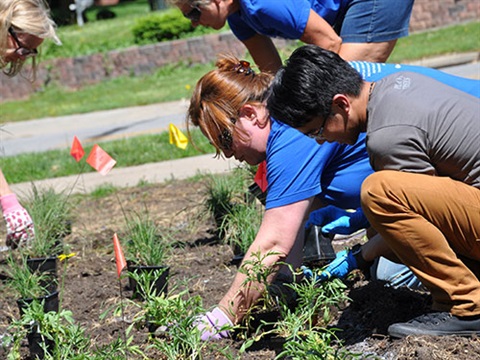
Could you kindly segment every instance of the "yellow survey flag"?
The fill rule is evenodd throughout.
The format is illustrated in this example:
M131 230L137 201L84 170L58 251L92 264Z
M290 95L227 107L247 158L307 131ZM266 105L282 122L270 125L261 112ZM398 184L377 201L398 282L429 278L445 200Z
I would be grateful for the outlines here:
M171 124L169 126L169 140L170 144L173 144L182 149L186 149L186 148L188 144L188 139L175 125Z

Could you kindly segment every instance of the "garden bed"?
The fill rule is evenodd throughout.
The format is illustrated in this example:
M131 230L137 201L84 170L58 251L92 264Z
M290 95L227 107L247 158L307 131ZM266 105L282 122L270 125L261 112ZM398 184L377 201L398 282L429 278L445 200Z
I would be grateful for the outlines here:
M76 255L69 259L66 271L63 308L71 310L75 319L94 340L96 345L106 344L123 335L126 325L122 318L112 315L100 321L100 316L107 308L120 302L120 294L112 242L113 233L117 232L121 243L126 241L120 232L125 226L124 210L141 212L147 209L152 219L161 224L178 230L178 243L169 260L171 284L183 280L187 282L190 295L201 295L205 307L213 307L227 290L236 272L236 267L229 264L233 254L227 245L220 244L212 229L214 225L213 220L202 220L198 215L203 211L202 202L205 185L201 182L172 181L165 184L119 190L115 193L98 199L84 196L75 207L72 233L65 240ZM394 322L407 320L425 311L430 306L430 299L428 295L406 290L392 290L377 282L368 282L357 276L347 281L349 295L352 300L336 314L334 326L342 330L338 335L350 351L363 354L361 358L372 356L381 359L477 359L480 352L480 338L441 337L422 337L393 340L387 334L387 327ZM5 291L0 291L0 335L5 332L12 318L18 317L18 310L13 295ZM274 359L281 345L274 338L257 344L244 354L238 355L240 359ZM145 348L148 333L146 329L135 329L135 342ZM237 355L242 343L234 340L223 340L220 344L229 346L233 353ZM127 288L128 279L122 278L122 295L129 298L131 293ZM204 359L223 359L220 355L213 353L204 354ZM0 274L4 274L5 254L1 254ZM28 349L25 341L22 359L27 359ZM161 359L161 354L152 352L150 358ZM6 358L6 351L0 349L0 358ZM346 242L335 244L337 248L345 247ZM60 264L59 274L64 270ZM2 227L2 239L5 234Z

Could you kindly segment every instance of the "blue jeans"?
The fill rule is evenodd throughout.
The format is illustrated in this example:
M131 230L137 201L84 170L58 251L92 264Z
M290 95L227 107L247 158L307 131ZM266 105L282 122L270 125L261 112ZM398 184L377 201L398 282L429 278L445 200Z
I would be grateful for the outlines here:
M349 4L346 10L341 23L335 24L334 28L341 37L344 43L359 43L384 42L397 39L408 35L409 24L414 0L352 0Z

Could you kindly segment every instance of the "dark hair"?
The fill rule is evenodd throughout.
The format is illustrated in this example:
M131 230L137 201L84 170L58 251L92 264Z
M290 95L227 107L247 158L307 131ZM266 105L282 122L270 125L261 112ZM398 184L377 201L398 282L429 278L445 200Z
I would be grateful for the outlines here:
M270 115L276 119L296 128L300 127L311 121L316 117L326 118L330 114L333 97L337 94L343 94L358 97L364 82L359 73L337 54L314 45L305 45L295 50L290 57L277 73L272 83L268 94L267 107Z

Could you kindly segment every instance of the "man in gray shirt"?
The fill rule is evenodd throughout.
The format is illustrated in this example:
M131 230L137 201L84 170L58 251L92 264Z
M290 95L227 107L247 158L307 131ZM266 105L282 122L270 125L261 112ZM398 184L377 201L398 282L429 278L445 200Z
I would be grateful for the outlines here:
M370 223L383 238L399 259L412 270L432 294L434 312L423 315L408 322L390 325L388 332L391 336L400 337L411 335L480 335L480 103L479 99L426 76L410 72L396 73L375 82L365 82L354 69L337 55L313 46L305 46L296 50L274 79L267 105L272 116L317 139L319 143L336 141L349 144L354 143L361 132L367 132L366 142L372 167L376 172L367 178L362 185L362 208Z

